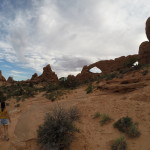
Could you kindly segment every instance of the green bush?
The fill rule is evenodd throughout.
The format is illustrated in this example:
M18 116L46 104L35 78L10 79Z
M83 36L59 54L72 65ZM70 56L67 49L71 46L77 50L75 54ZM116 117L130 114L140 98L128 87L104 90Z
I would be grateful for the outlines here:
M68 77L66 78L62 78L59 80L60 84L61 87L73 89L77 87L78 85L79 87L79 82L77 78L76 77L72 75L68 75Z
M131 118L127 116L128 117L123 117L116 122L114 123L114 127L118 129L119 131L126 132L131 125L133 124L132 119L133 118Z
M114 123L114 127L118 129L120 131L128 134L128 136L133 137L138 137L140 134L140 132L139 132L137 123L135 123L131 120L133 119L131 118L127 116L128 117L123 117L116 122Z
M144 76L148 74L148 70L144 70L142 73L143 77Z
M103 125L108 123L112 120L111 119L108 114L102 114L101 117L100 124Z
M98 112L96 112L93 117L93 119L98 118L102 115Z
M112 146L112 150L126 150L127 148L127 144L125 138L122 136L118 138L113 142Z
M92 93L94 88L92 84L89 84L87 88L86 87L86 92L87 94Z
M60 89L58 88L60 88L58 84L50 84L46 87L46 91L47 93L52 92L58 90Z
M72 111L71 113L72 109L66 110L62 108L58 107L60 108L55 109L50 113L47 114L45 118L44 124L40 126L37 132L38 134L38 141L43 149L46 150L54 149L59 150L64 150L62 149L67 148L69 149L69 147L71 143L74 139L74 133L79 131L78 130L74 124L74 120L78 119L77 115L77 111L73 111L73 114Z

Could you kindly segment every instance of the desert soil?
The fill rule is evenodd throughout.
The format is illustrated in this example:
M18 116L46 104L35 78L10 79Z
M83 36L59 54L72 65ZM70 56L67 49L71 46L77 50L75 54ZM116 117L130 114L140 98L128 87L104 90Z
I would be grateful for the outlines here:
M40 150L39 146L36 141L37 139L36 131L37 131L39 125L43 123L45 114L53 109L59 105L60 106L66 108L73 106L77 106L80 111L81 115L81 119L76 124L80 130L80 133L76 133L76 138L69 149L74 150L110 150L112 141L122 135L126 136L126 140L128 145L128 150L150 150L150 93L150 80L141 81L146 84L142 88L138 88L132 92L118 93L111 92L111 91L96 89L90 94L86 94L85 90L87 86L83 86L77 89L70 91L59 100L52 102L46 99L43 95L43 93L40 93L33 98L29 98L23 102L20 102L20 107L14 107L16 100L12 100L8 101L9 105L8 108L10 112L12 122L9 126L9 130L10 140L8 141L0 140L0 150ZM113 127L113 123L120 118L126 116L132 117L134 121L139 123L139 129L141 133L140 137L136 138L130 138ZM108 114L112 118L111 122L105 125L101 126L99 122L101 119L93 119L93 115L97 112L104 114ZM116 84L115 82L111 84Z

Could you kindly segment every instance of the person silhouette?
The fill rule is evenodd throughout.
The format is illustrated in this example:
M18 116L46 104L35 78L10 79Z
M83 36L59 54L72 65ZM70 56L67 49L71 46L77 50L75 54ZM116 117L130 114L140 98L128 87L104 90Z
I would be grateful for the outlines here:
M4 139L4 140L8 141L9 139L8 130L8 126L11 121L9 114L6 108L6 104L5 101L2 101L1 103L0 118L0 125L3 126L3 131L4 137L3 135ZM2 129L1 131L1 138L2 136Z

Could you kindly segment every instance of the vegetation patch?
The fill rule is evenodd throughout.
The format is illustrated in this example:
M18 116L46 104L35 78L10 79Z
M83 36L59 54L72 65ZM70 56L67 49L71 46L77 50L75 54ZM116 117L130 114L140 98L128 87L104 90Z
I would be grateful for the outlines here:
M115 140L114 141L112 145L112 150L126 150L127 148L127 143L124 136L122 136L120 137Z
M111 120L110 116L107 114L102 114L101 117L100 124L103 125L109 123Z
M142 73L143 77L144 76L148 74L148 70L144 70Z
M140 136L140 133L138 129L138 124L133 122L132 119L133 118L131 118L127 116L128 117L123 117L114 123L114 127L118 129L120 131L125 133L130 137L136 137Z
M37 132L38 134L38 142L41 145L42 149L47 150L52 149L63 150L64 148L68 148L68 150L71 143L74 139L74 133L79 131L74 124L74 121L77 121L79 118L79 112L77 108L71 108L67 110L60 107L59 108L55 108L52 112L47 114L45 118L44 124L40 126Z
M87 94L92 93L94 88L92 84L89 84L85 91L86 91Z
M96 112L93 117L93 119L100 118L101 114L98 112Z

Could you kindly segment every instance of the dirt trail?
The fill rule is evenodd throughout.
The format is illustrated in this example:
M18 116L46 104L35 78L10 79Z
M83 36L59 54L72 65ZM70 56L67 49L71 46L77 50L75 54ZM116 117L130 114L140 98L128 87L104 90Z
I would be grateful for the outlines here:
M86 94L85 89L87 87L82 87L78 89L71 91L67 94L60 100L56 102L52 102L43 97L43 93L36 95L36 97L28 99L21 103L21 106L17 108L14 108L14 100L12 100L9 109L11 114L12 122L9 128L10 139L11 140L7 142L0 140L0 150L39 150L39 147L36 143L36 131L41 123L42 124L45 114L52 109L58 105L64 107L77 106L81 113L81 118L77 125L81 132L76 134L76 139L71 145L71 150L106 150L110 149L111 141L123 134L113 128L113 123L121 117L125 116L129 116L133 118L133 120L139 123L139 128L141 132L141 136L135 139L131 139L126 136L127 141L128 145L128 150L150 150L150 141L149 143L150 135L150 82L147 86L130 93L124 94L109 93L101 90L96 90L90 94ZM98 112L108 114L113 120L107 125L101 126L98 119L93 119L94 112Z

